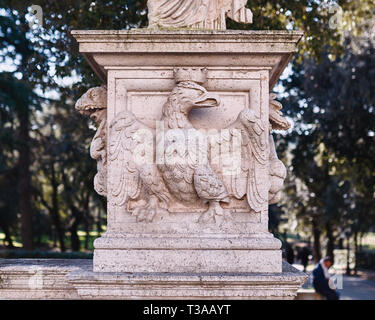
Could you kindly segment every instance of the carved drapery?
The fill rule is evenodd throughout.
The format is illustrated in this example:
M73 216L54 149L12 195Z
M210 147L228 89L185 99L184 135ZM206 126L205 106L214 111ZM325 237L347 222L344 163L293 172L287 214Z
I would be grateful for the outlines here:
M149 28L180 28L203 29L207 29L226 30L226 16L238 22L245 23L252 23L252 13L250 9L245 8L247 0L148 0L149 20Z

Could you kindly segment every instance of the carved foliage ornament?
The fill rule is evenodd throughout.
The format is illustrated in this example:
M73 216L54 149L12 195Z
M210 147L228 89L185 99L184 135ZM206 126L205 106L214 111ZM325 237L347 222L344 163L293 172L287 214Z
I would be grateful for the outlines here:
M250 9L245 8L247 0L148 0L149 24L149 28L179 28L202 29L207 29L226 30L226 16L238 22L245 23L252 23L253 14Z
M94 188L99 195L107 196L107 159L106 144L107 138L106 134L107 118L107 86L102 86L100 87L95 87L88 90L76 103L75 107L77 111L84 115L87 115L98 124L98 128L90 146L90 154L93 159L97 160L97 168L98 172L94 179Z
M95 189L99 194L106 195L107 167L107 157L110 164L108 191L113 205L126 207L129 202L143 200L143 204L138 204L132 213L140 221L152 221L156 215L168 214L168 208L171 201L189 204L199 202L207 205L207 209L200 217L199 222L228 220L232 218L229 210L222 207L221 203L230 203L232 199L245 199L252 210L258 212L267 208L268 204L278 202L287 170L277 157L272 136L269 132L269 125L265 125L252 109L245 108L238 117L215 142L220 148L226 144L232 146L230 151L234 152L235 141L240 138L238 145L240 158L239 167L228 176L224 174L223 166L212 165L214 159L210 153L207 144L198 143L189 148L185 145L191 137L200 134L189 121L188 114L193 108L221 108L220 96L209 92L203 86L206 79L206 68L180 68L175 71L176 84L163 107L161 122L166 132L162 139L156 136L155 130L138 121L131 111L120 112L109 126L110 142L106 155L106 87L92 88L78 100L76 107L79 112L89 115L98 123L99 127L91 145L91 156L98 161L98 173L95 178ZM142 147L147 151L148 144L140 132L148 133L149 141L157 141L158 146L162 146L161 162L141 162L134 158L134 151ZM281 107L271 94L270 113L270 123L278 129L287 129L289 125L280 112ZM156 151L152 150L152 160Z

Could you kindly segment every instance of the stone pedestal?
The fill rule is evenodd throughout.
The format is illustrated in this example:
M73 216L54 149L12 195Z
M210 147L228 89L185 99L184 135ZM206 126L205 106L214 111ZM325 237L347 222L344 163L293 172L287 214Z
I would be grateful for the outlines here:
M272 135L272 129L286 130L290 127L271 91L295 50L302 33L290 31L225 31L227 17L242 23L251 23L252 13L244 0L167 2L158 0L148 0L150 28L126 31L72 31L81 52L104 85L92 88L76 102L76 109L99 124L89 152L97 162L98 172L94 180L95 191L107 198L107 233L95 240L93 265L79 261L9 261L0 266L0 298L23 298L138 299L293 299L306 276L282 262L281 242L268 232L268 206L279 200L286 169L277 156ZM167 27L174 30L157 30Z
M113 273L93 272L92 260L26 259L0 259L0 300L44 299L51 300L72 299L77 300L132 299L295 299L299 288L306 279L305 275L286 263L283 263L283 271L279 273L175 273Z
M191 110L189 120L196 129L223 129L235 122L242 110L249 109L253 111L267 135L270 127L270 92L289 61L302 34L298 32L279 31L169 31L131 30L127 31L72 31L73 35L79 43L81 52L97 74L107 86L107 153L111 152L108 146L116 144L119 138L111 130L111 125L125 112L129 112L145 125L154 129L162 116L162 108L176 84L175 70L193 70L197 68L206 68L206 80L203 86L210 93L220 96L221 106L217 108ZM245 197L241 199L231 198L231 203L222 207L229 211L233 219L227 221L202 223L197 220L208 207L197 202L183 204L175 200L168 204L168 214L156 217L151 221L140 221L132 213L137 204L129 202L118 204L117 193L108 191L108 231L94 243L94 272L197 273L282 273L281 243L268 232L268 201L263 202L257 210L252 210ZM122 164L127 159L111 158L107 164L107 190L121 189L119 178ZM256 188L267 191L270 183L268 176L257 184ZM264 168L268 170L271 160L267 158ZM265 147L266 153L271 149L267 139Z
M302 34L298 32L276 31L166 31L134 30L129 31L72 31L82 53L106 86L89 90L75 105L79 111L92 117L100 125L91 146L91 156L98 161L98 172L94 182L96 191L108 199L108 221L107 232L95 241L94 261L70 260L0 260L0 299L293 299L307 276L281 260L281 243L268 232L268 204L277 202L285 174L285 168L277 158L272 137L268 139L271 129L288 127L280 112L281 107L270 92L289 60ZM178 191L181 185L168 181L170 175L179 182L178 174L186 170L186 166L176 173L170 167L156 166L151 168L134 164L131 157L137 146L133 135L137 128L148 128L157 135L158 120L176 122L181 128L231 130L227 140L234 139L233 130L239 128L243 134L240 147L243 160L240 173L226 176L221 165L207 164L193 167L194 175L186 176L182 186L187 192ZM177 200L193 196L197 200L185 201ZM190 105L196 107L189 114L185 107ZM168 205L159 211L163 199ZM205 189L201 186L208 181L210 188Z
M278 273L205 273L135 273L131 274L123 273L111 273L93 272L89 269L83 270L76 270L68 275L68 280L76 289L79 296L84 299L179 299L212 299L233 299L237 300L248 299L283 299L290 300L295 299L297 291L306 279L305 275L284 262L282 272Z
M209 273L216 272L221 273L246 272L281 273L281 258L280 241L267 234L257 234L252 236L240 235L214 235L202 236L196 235L190 236L177 234L173 235L156 236L137 234L132 237L110 236L105 236L95 241L94 264L94 272L166 272Z

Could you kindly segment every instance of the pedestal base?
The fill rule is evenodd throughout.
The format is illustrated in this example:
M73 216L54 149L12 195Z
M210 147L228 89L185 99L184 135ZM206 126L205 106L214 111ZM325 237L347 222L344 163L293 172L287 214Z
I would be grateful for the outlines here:
M282 273L177 273L96 273L92 271L92 262L87 260L56 260L16 259L8 260L0 259L0 299L137 299L295 299L298 290L306 279L306 275L284 262Z
M262 273L282 273L282 263L281 242L271 234L267 233L255 233L251 235L239 235L235 236L227 235L206 235L202 236L194 235L163 235L159 236L153 235L142 235L122 236L108 233L94 242L94 272L114 272L183 273Z

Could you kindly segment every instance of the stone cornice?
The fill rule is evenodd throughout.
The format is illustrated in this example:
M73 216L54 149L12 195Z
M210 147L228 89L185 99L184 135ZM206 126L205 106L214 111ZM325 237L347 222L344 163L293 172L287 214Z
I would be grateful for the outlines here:
M238 30L216 31L192 30L164 30L135 29L131 30L74 30L70 32L79 44L79 50L105 84L107 78L106 65L109 61L114 61L116 66L120 68L124 66L134 65L134 57L148 60L151 65L166 65L163 59L167 54L170 58L166 64L176 66L197 66L197 57L209 55L205 67L214 66L217 57L222 65L243 67L250 66L257 67L260 60L262 66L272 69L270 73L270 90L274 85L296 50L296 46L304 34L300 31L250 31ZM105 62L100 58L104 55L109 57Z

